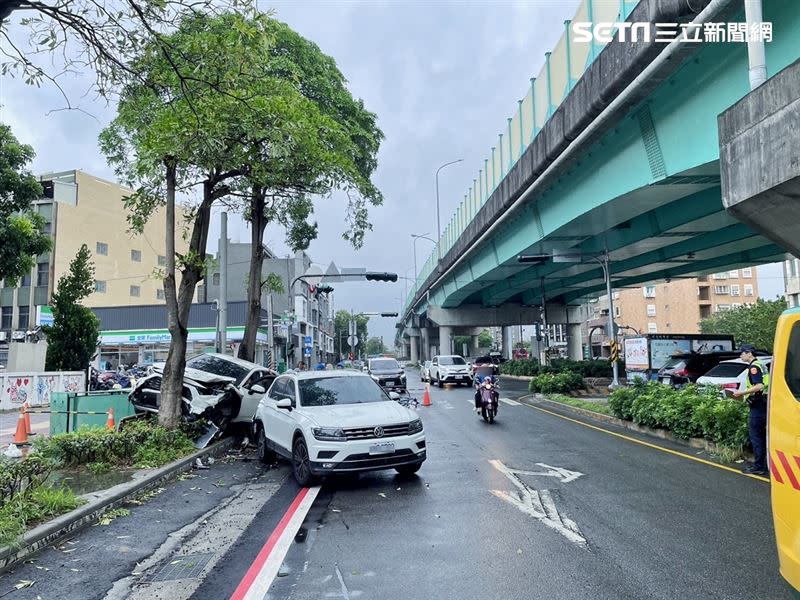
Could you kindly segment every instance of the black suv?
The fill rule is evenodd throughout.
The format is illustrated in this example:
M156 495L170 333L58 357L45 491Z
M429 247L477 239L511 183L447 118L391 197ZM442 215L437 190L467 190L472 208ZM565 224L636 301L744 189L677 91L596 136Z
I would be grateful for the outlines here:
M400 389L401 390L406 390L406 376L404 370L395 358L373 358L368 360L367 373L382 387L388 390Z

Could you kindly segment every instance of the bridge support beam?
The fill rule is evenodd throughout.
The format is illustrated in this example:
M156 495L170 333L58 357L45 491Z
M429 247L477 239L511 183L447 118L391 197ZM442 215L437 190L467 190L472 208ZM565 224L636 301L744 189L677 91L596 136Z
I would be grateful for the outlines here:
M453 328L449 326L439 326L439 341L438 354L443 355L448 355L453 353L452 342Z
M573 360L582 360L583 358L581 323L567 323L567 347L568 357Z
M421 336L421 344L420 361L425 361L431 359L430 337L430 329L426 327L420 328Z
M410 335L410 360L413 364L419 362L419 345L420 335Z

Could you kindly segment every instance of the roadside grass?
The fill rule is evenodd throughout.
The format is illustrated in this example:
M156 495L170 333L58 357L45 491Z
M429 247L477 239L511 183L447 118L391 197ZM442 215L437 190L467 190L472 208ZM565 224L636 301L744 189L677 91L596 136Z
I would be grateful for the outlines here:
M42 522L70 511L86 502L82 499L76 496L73 491L64 486L57 487L41 486L16 495L0 508L0 546L13 545L17 544L20 536L27 530Z
M559 403L568 405L597 413L611 416L613 413L610 407L605 403L596 403L559 394L546 394L545 396L548 400Z

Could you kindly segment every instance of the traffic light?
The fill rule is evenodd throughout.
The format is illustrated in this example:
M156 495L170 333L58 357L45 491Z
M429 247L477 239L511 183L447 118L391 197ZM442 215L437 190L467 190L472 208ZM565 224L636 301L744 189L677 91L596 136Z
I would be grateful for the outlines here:
M315 291L315 295L317 295L321 293L325 293L326 294L334 291L333 287L329 285L320 285L318 286L317 286Z
M380 313L380 316L383 317L397 317L399 313L395 312L388 312L386 313Z
M377 272L366 272L364 275L365 279L369 281L385 281L396 282L398 278L397 273Z

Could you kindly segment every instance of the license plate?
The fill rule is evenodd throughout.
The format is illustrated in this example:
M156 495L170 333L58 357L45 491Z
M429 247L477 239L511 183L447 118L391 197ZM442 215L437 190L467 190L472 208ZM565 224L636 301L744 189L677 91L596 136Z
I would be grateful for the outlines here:
M662 379L662 383L665 384L670 385L671 383L671 378L669 377L663 377Z
M369 449L369 455L377 455L393 453L395 452L395 444L390 442L388 443L383 443L371 445Z

